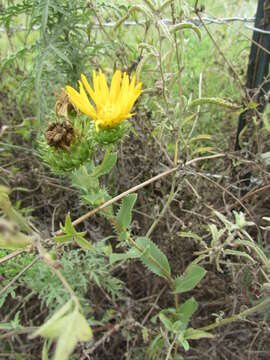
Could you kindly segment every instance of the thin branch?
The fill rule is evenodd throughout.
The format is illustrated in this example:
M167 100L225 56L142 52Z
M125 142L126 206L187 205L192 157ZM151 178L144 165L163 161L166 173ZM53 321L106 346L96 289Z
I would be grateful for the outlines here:
M134 323L134 320L129 318L129 319L124 320L114 326L113 327L112 329L105 333L103 337L94 343L96 344L89 349L84 351L84 355L93 354L96 349L110 338L113 333L117 332L123 327L132 324L130 323Z
M26 249L21 249L17 250L1 258L0 259L0 265L19 255L27 251Z
M245 91L245 87L240 78L238 74L232 65L226 57L215 39L207 27L205 22L200 14L200 10L198 9L197 4L198 3L197 0L194 9L194 10L200 21L206 32L216 48L229 68L232 73L234 77L238 82L244 94L246 93Z

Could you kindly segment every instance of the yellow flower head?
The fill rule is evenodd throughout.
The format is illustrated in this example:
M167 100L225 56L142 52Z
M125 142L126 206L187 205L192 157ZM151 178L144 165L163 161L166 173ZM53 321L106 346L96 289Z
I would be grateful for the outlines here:
M99 128L113 128L119 125L124 120L132 117L135 114L130 112L135 102L141 94L141 83L136 84L136 79L134 75L130 83L129 77L125 72L122 79L121 71L117 70L114 74L112 78L110 89L108 87L105 75L100 69L98 75L93 70L93 90L85 76L81 74L81 81L79 81L79 92L70 86L66 86L66 91L71 101L79 111L91 117L94 120L97 132ZM89 100L86 91L95 105L95 108Z

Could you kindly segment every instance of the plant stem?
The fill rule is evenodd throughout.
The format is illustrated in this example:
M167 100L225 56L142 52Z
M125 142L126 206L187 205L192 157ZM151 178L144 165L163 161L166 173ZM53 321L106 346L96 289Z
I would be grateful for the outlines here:
M207 331L214 329L220 326L222 326L235 321L244 320L244 318L256 312L260 311L269 306L270 306L270 298L267 298L267 299L256 305L240 313L221 320L211 324L198 329L198 330Z

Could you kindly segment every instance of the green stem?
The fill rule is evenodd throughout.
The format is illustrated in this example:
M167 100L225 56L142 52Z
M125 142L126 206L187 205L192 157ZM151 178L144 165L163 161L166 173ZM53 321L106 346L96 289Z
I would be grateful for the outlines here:
M243 320L248 316L254 313L262 310L270 305L270 298L267 298L267 299L256 305L240 313L221 320L211 324L198 329L198 330L207 331L212 330L220 326L222 326L235 321Z
M55 267L51 267L54 272L62 283L63 285L69 293L77 308L80 308L80 304L78 299L73 290L69 284L66 279L59 270L54 268Z

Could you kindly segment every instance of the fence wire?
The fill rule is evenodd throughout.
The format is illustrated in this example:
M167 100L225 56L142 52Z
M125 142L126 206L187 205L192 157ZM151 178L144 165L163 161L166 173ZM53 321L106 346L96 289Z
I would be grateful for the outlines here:
M239 22L246 24L247 23L254 23L255 19L254 17L233 17L217 18L213 18L205 16L202 19L204 23L208 25L211 24L221 25L226 23ZM122 25L126 27L138 26L143 26L148 22L145 20L138 21L125 21ZM115 22L106 22L101 24L97 23L93 24L93 27L97 29L101 27L105 27L112 28L118 23ZM8 29L9 34L26 31L28 29L24 26L19 26L17 27L12 27ZM200 27L202 24L200 20L196 18L187 19L182 21L181 23L190 23ZM173 24L172 19L161 19L162 22L168 26L176 25L181 22ZM245 25L245 27L251 30L266 33L270 33L260 29L251 26ZM77 24L76 28L83 28L81 29L87 28L87 25ZM6 32L8 30L4 27L0 27L0 33ZM36 31L40 29L40 25L35 25L32 30Z

